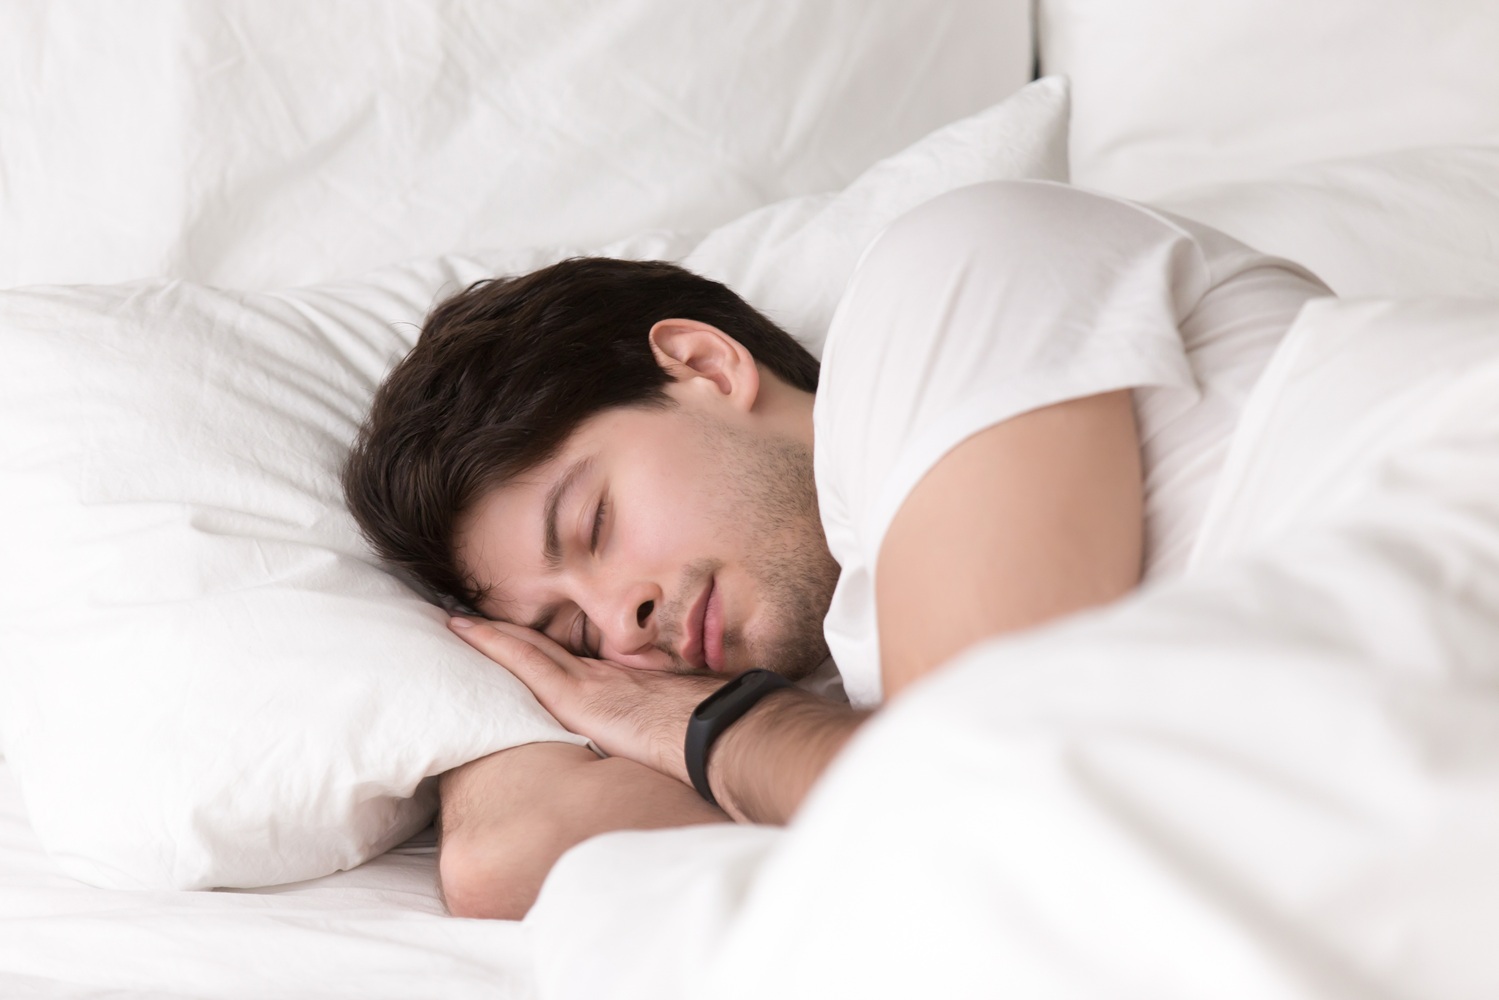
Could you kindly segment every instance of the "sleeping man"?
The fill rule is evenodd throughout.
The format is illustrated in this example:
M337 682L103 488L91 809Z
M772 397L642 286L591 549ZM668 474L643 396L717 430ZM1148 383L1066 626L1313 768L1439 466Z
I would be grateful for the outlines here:
M1330 293L1312 275L1205 228L1132 204L1049 183L1005 181L954 191L897 220L866 252L840 303L821 361L724 287L667 264L579 258L519 278L479 283L435 308L416 347L382 386L344 475L350 506L379 553L464 609L453 631L516 674L561 722L609 754L565 743L517 746L443 776L441 881L454 914L520 917L561 852L597 832L723 821L784 822L867 714L974 642L1118 599L1146 580L1182 571L1244 397L1305 300ZM830 656L848 700L817 689Z

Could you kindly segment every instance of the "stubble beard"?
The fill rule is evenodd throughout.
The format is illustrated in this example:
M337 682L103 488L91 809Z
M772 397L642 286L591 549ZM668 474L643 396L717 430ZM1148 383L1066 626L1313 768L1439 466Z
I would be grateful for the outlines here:
M725 659L771 670L797 681L813 673L830 655L822 627L840 571L828 548L820 520L811 450L799 442L785 439L766 439L722 425L708 431L709 445L723 460L728 470L715 515L727 529L741 523L746 545L744 567L756 588L759 605L758 640L752 644L739 626L726 626L723 638Z

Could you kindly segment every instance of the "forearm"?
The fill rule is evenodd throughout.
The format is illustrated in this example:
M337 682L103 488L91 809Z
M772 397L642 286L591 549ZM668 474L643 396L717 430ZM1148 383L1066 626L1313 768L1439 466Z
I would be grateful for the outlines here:
M600 759L584 747L553 743L528 745L501 752L445 774L441 785L443 830L439 868L446 903L453 915L520 919L533 903L548 872L566 850L596 834L623 829L646 829L725 821L726 817L676 780L619 757Z
M708 759L708 777L716 799L733 818L740 821L779 824L788 821L799 807L805 795L869 713L798 690L788 689L768 695L715 742Z
M464 619L455 629L468 642L514 673L555 717L574 732L586 733L613 756L636 761L676 786L673 793L693 796L684 753L688 720L696 707L724 685L719 676L626 668L606 661L577 657L543 634L505 623ZM786 688L766 696L718 737L708 756L707 776L715 797L735 819L781 824L794 814L808 790L868 713L799 690ZM701 818L677 822L704 822Z

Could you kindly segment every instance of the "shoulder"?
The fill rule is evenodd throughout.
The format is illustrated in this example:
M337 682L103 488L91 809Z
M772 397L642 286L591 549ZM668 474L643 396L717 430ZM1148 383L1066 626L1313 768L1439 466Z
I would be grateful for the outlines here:
M931 461L963 436L1027 410L1120 387L1191 384L1177 325L1213 282L1200 247L1185 226L1133 203L1050 182L993 182L960 189L920 205L891 224L866 250L840 301L824 349L822 379L814 415L820 499L845 513L866 541L876 540L894 499Z
M1173 340L1176 318L1190 310L1216 279L1197 234L1182 222L1134 203L1049 181L997 181L960 188L919 205L893 222L866 248L835 313L825 344L819 407L826 422L850 400L885 407L904 394L940 391L946 373L969 385L995 388L994 378L1030 378L1098 348L1118 350L1140 330Z
M888 225L864 251L847 288L824 345L824 373L836 382L845 370L893 348L930 355L938 345L950 356L951 343L945 337L940 345L910 338L905 323L849 323L861 300L873 300L884 311L906 304L923 310L949 296L959 283L977 279L992 292L994 316L1018 317L1024 323L1080 315L1117 301L1115 291L1165 292L1185 310L1217 279L1200 228L1136 203L1050 181L994 181L958 189L916 206ZM991 332L961 326L976 336Z

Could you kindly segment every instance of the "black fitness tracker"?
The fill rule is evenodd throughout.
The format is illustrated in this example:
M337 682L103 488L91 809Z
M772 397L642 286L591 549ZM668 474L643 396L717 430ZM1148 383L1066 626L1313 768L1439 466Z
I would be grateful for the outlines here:
M769 670L755 669L742 674L727 683L697 705L688 720L685 742L685 765L694 788L708 803L717 806L708 781L707 762L709 751L718 737L764 697L777 690L794 686L791 681Z

